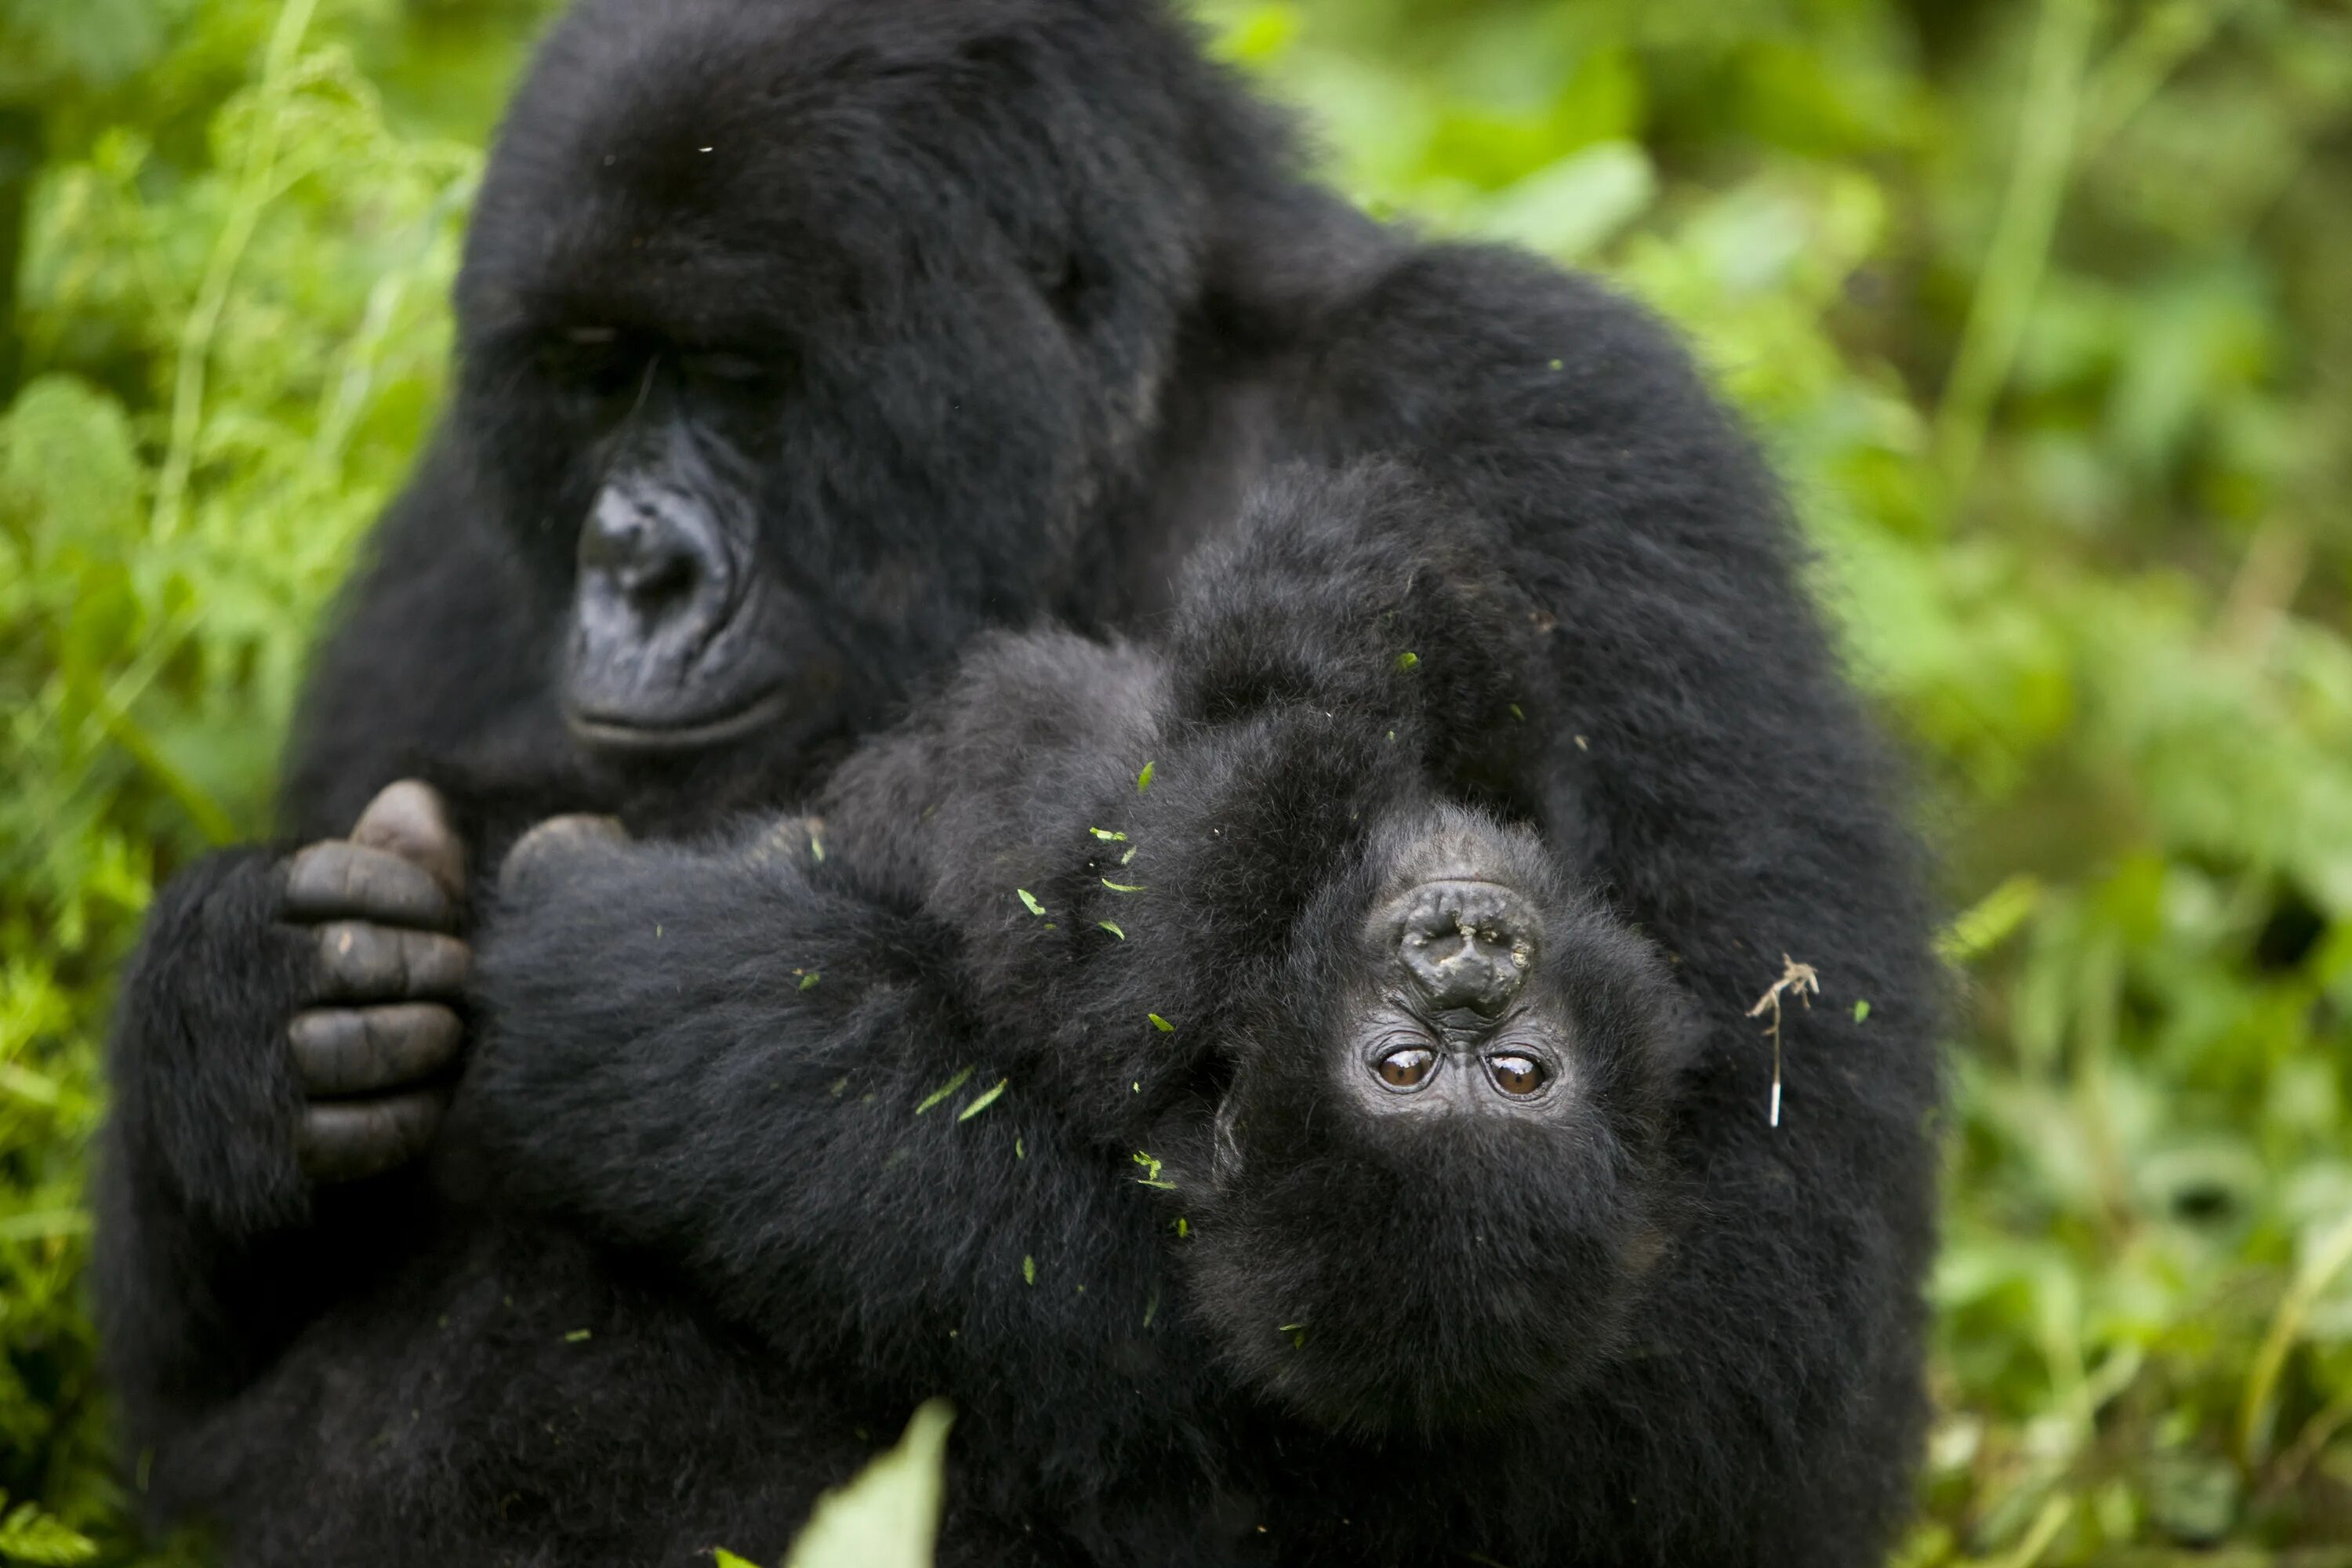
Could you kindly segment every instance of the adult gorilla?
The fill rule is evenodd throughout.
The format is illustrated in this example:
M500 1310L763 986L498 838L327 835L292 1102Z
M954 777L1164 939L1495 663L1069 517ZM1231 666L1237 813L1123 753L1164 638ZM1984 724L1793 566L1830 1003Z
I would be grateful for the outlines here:
M481 1137L433 1138L457 1055L475 868L550 812L612 809L641 832L677 834L811 783L986 624L1056 617L1087 628L1148 625L1178 566L1276 458L1399 458L1530 605L1533 655L1411 759L1434 788L1538 826L1571 871L1677 956L1710 1028L1666 1129L1693 1223L1663 1235L1656 1298L1706 1354L1643 1362L1661 1417L1621 1408L1601 1424L1657 1459L1633 1472L1598 1460L1573 1479L1574 1537L1604 1557L1864 1561L1897 1508L1918 1424L1916 1284L1927 1237L1928 977L1906 858L1872 788L1873 757L1791 576L1784 521L1756 461L1654 327L1590 287L1507 252L1413 244L1298 183L1276 128L1151 6L1105 0L587 5L550 40L492 158L461 284L460 398L320 663L286 786L291 842L215 857L167 889L125 989L103 1185L100 1283L109 1347L158 1507L217 1521L242 1561L677 1561L715 1542L772 1555L806 1507L922 1394L950 1387L966 1405L950 1560L1202 1562L1265 1545L1351 1561L1418 1552L1450 1521L1463 1540L1562 1540L1539 1496L1434 1493L1450 1513L1373 1534L1278 1532L1281 1478L1406 1454L1318 1432L1364 1401L1276 1418L1239 1399L1187 1311L1114 1336L1083 1298L970 1293L963 1324L941 1314L993 1252L973 1222L1006 1192L1003 1154L929 1169L885 1138L832 1141L842 1159L778 1208L665 1137L683 1108L708 1107L718 1155L786 1155L792 1126L740 1123L740 1027L639 1077L642 1107L550 1100L531 1138L489 1106ZM1022 1128L1020 1214L1129 1282L1152 1279L1167 1246L1120 1117L1025 1082L990 1112ZM983 1056L998 1020L961 995L956 924L851 900L845 911L890 938L856 989L893 1093L947 1055ZM1739 1015L1788 950L1871 996L1870 1031L1820 1014L1790 1044L1791 1127L1761 1125L1770 1060ZM539 1217L582 1139L654 1176L635 1214ZM1219 646L1240 698L1284 697L1286 659L1327 621L1252 620ZM682 937L661 955L690 1015L727 976ZM776 1007L764 1077L820 1096ZM1702 1384L1719 1430L1687 1433L1664 1395ZM1233 1452L1322 1456L1297 1470L1236 1473ZM643 1049L588 1034L556 1047ZM833 1247L854 1208L865 1244Z

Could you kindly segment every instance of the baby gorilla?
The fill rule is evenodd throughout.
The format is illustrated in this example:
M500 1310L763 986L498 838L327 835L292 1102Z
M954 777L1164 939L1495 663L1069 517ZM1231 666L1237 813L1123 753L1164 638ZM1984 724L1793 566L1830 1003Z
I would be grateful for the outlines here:
M1124 1433L1185 1432L1188 1466L1123 1434L1093 1439L1085 1491L1127 1561L1150 1539L1173 1561L1419 1561L1445 1543L1517 1551L1558 1536L1568 1517L1523 1495L1490 1507L1497 1464L1544 1475L1573 1509L1589 1427L1561 1412L1603 1392L1673 1208L1661 1131L1693 1026L1663 956L1569 880L1535 834L1431 793L1427 756L1460 753L1522 682L1518 599L1477 560L1449 561L1416 500L1362 477L1279 491L1255 525L1194 574L1165 651L1049 633L993 638L968 658L949 691L844 765L814 826L798 820L716 849L624 843L573 818L540 829L510 857L482 961L494 1037L468 1076L459 1114L519 1184L509 1192L662 1253L790 1353L835 1302L938 1301L930 1333L869 1343L860 1354L877 1377L954 1395L964 1413L947 1555L998 1470L1041 1474L1072 1423ZM744 1245L677 1253L678 1213L719 1192L761 1227ZM597 1106L687 1101L638 1159L578 1120ZM940 1026L876 1031L877 1017L940 1019L953 1009L972 1096L952 1119L938 1106ZM883 1188L833 1194L839 1139L895 1142ZM840 920L840 889L916 919L931 952ZM725 1087L720 1121L764 1128L756 1163L713 1131L704 1084ZM698 970L651 968L656 925ZM1255 613L1271 591L1293 606L1280 637ZM958 1170L956 1205L923 1199L919 1184ZM855 1212L862 1235L821 1237L831 1208Z
M1222 1105L1192 1275L1193 1299L1227 1363L1319 1425L1376 1436L1396 1427L1423 1438L1523 1413L1530 1403L1565 1395L1619 1339L1642 1272L1657 1247L1660 1102L1696 1034L1658 952L1562 879L1535 837L1456 809L1399 818L1367 847L1376 893L1354 941L1329 947L1337 971L1323 988L1263 995L1264 1024L1240 1030L1235 1082Z

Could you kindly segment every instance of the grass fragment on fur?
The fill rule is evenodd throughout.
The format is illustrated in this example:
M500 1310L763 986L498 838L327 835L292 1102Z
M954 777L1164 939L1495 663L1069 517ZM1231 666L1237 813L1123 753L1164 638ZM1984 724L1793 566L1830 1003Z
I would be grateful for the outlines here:
M1853 1010L1853 1020L1857 1025L1865 1022L1872 1013L1871 1003L1865 999L1860 999L1854 1003Z
M1160 1032L1166 1033L1175 1033L1175 1026L1160 1015L1153 1011L1146 1016Z
M577 1343L588 1341L592 1338L592 1331L583 1328L566 1332L562 1337L565 1343Z
M1097 839L1110 842L1126 842L1129 835L1122 832L1103 829L1098 827L1090 827L1089 832Z
M1126 933L1117 923L1108 921L1097 921L1098 927L1109 932L1121 941L1126 940Z
M1118 863L1122 866L1131 863L1136 855L1138 847L1131 847L1120 856Z
M950 1098L970 1080L976 1070L976 1067L967 1066L918 1105L915 1113L920 1115Z
M1393 662L1397 670L1408 672L1417 668L1420 662L1417 653L1408 650L1399 654Z
M1015 1145L1015 1151L1016 1160L1025 1160L1025 1138L1016 1135Z
M967 1121L987 1109L1003 1093L1009 1082L1009 1078L1001 1079L996 1085L979 1095L963 1108L958 1114L958 1121Z
M817 985L821 978L821 972L812 971L806 973L799 983L798 991L806 992Z
M1156 761L1148 761L1137 775L1136 784L1139 795L1148 790L1154 779L1156 769Z
M1133 1156L1134 1162L1144 1168L1145 1174L1137 1178L1138 1184L1160 1190L1176 1191L1176 1184L1161 1178L1162 1162L1145 1152L1138 1151Z
M1016 892L1023 904L1033 916L1043 916L1047 911L1027 889L1016 889Z
M1143 885L1129 885L1113 882L1104 877L1101 883L1108 889L1122 893L1139 893L1149 889Z
M1023 1269L1024 1281L1031 1286L1034 1285L1036 1278L1036 1268L1034 1256L1024 1255Z

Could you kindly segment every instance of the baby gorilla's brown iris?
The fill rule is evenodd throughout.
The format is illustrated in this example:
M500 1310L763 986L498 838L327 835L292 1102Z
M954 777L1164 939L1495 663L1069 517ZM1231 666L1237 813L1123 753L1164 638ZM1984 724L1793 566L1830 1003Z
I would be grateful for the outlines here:
M1542 1065L1531 1057L1507 1053L1488 1058L1487 1067L1497 1088L1507 1094L1523 1096L1534 1094L1543 1086L1547 1076Z
M1425 1079L1434 1065L1435 1054L1432 1049L1422 1047L1409 1047L1393 1051L1379 1059L1377 1069L1383 1081L1395 1088L1407 1089L1417 1087Z

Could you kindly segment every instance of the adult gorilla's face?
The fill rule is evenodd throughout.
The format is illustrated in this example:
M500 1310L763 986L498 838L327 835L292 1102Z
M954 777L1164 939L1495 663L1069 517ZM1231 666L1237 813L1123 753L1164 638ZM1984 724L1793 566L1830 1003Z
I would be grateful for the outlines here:
M1031 17L1021 5L822 6L782 0L688 0L656 5L591 3L552 37L515 102L487 175L459 290L464 372L455 434L546 591L562 709L577 737L600 752L673 753L756 732L795 740L868 721L983 623L1022 621L1076 595L1083 533L1134 476L1197 263L1192 179L1142 60L1135 82L1079 81L1073 61L1103 57L1067 14ZM824 9L825 26L804 37L797 19Z

